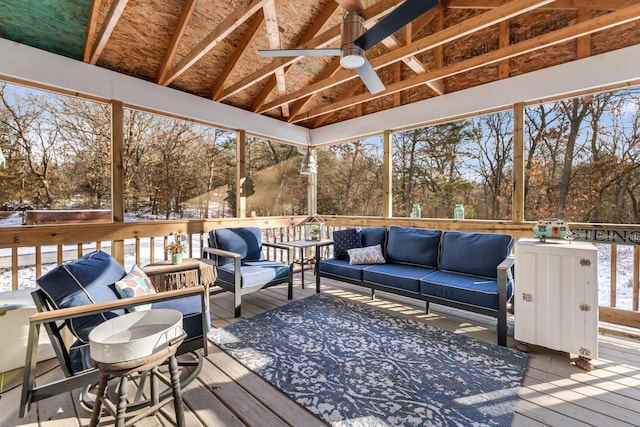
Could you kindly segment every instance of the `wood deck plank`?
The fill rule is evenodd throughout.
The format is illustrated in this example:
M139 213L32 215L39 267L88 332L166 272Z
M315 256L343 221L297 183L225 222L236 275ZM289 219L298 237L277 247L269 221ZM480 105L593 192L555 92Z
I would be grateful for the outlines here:
M605 425L610 426L639 425L640 416L640 342L611 335L600 335L599 360L594 360L595 370L587 373L572 365L568 354L535 347L531 355L512 424L519 427ZM188 425L229 427L275 425L280 426L289 425L320 426L324 423L211 343L209 355L198 378L184 389L185 414ZM376 300L372 300L368 289L327 280L323 280L322 292L360 304L492 343L496 340L495 319L463 318L434 306L428 315L423 302L378 292ZM41 401L34 405L28 417L24 419L16 418L21 386L5 391L0 395L0 426L39 426L74 425L88 425L88 413L76 402L78 391ZM243 300L243 316L238 319L233 317L233 295L226 292L211 296L211 315L213 328L220 327L288 303L286 285L281 285L247 295ZM174 424L174 413L171 403L157 415L146 419L137 425L154 426L169 426ZM313 276L309 273L304 291L300 288L299 275L296 275L293 300L299 300L315 294ZM103 425L113 425L113 418L105 416ZM513 347L515 343L511 336L508 343ZM53 375L49 365L49 375Z

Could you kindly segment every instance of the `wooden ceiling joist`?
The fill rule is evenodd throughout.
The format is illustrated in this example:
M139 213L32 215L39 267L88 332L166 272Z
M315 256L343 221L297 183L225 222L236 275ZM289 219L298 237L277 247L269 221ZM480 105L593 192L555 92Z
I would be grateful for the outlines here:
M172 64L180 42L185 32L190 19L195 9L198 0L187 0L183 7L171 39L163 62L157 74L156 81L158 83L164 81L169 70L169 68Z
M129 0L114 0L112 4L98 36L94 44L88 63L94 65L96 64L116 26Z
M91 58L91 52L93 51L94 41L98 25L97 21L101 4L101 0L93 0L92 3L88 21L83 57L83 61L88 63Z
M560 10L575 10L581 8L585 8L593 10L602 10L606 11L622 9L631 6L637 2L634 0L558 0L551 4L541 7L541 9ZM510 0L449 0L445 6L450 9L490 9L503 6Z
M471 58L441 69L390 85L385 91L372 95L368 92L361 95L354 96L340 102L335 102L327 106L306 112L304 116L293 117L292 122L302 121L312 117L316 117L386 96L421 85L430 79L440 79L449 77L478 68L531 52L592 34L595 32L632 22L640 19L640 4L636 4L627 8L596 17L585 21L508 46L504 48Z
M274 0L270 0L264 5L262 9L265 17L264 21L270 49L279 49L281 48L276 8ZM280 95L286 94L286 82L284 68L283 66L275 71L276 82L276 86ZM283 118L289 117L289 106L287 104L281 106Z
M255 38L264 21L264 14L263 9L260 9L252 19L252 21L247 31L239 43L234 50L232 55L226 62L222 72L218 77L211 91L211 99L217 101L219 100L219 96L230 75L236 66L237 63L247 50Z
M331 1L327 4L314 20L309 30L305 33L297 44L296 48L301 48L318 34L325 25L333 16L338 7L338 3ZM265 85L258 98L254 102L252 108L254 112L262 106L270 93L274 89L276 82L271 78ZM299 105L295 105L290 108L290 114L292 115L296 114L303 107ZM284 73L286 74L291 65L287 65L284 69Z
M513 0L501 7L489 10L460 23L446 28L439 32L401 47L392 52L387 53L370 60L372 67L376 69L386 66L412 55L432 49L468 35L474 32L513 18L542 6L553 2L555 0ZM357 75L352 70L341 70L334 76L323 81L315 83L264 105L260 113L268 111L275 108L279 108L282 104L292 102L305 96L324 90L355 78Z
M232 13L199 43L188 53L182 58L178 64L173 67L164 80L158 83L166 86L170 84L212 49L221 41L253 15L267 3L272 0L256 0L244 6L239 7Z
M234 95L252 85L262 80L272 74L279 68L289 65L301 59L301 57L292 57L288 58L282 58L274 60L271 64L247 76L231 86L225 89L221 95L220 99L224 100ZM339 24L318 35L300 47L307 49L325 47L331 43L337 41L340 37L341 25ZM363 14L366 24L387 14L393 8L403 0L383 0L364 10Z

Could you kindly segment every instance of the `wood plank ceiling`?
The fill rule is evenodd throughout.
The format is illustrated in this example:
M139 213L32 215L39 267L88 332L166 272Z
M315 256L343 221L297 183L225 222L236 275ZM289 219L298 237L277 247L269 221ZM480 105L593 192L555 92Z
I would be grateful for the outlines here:
M372 96L354 71L341 68L339 58L327 57L261 58L258 49L339 47L342 18L347 11L356 10L361 12L369 28L400 4L400 0L94 0L86 5L84 53L79 60L282 120L314 128L552 66L640 43L640 0L446 0L365 53L387 88ZM39 2L31 2L30 12L42 19L37 10ZM12 31L3 31L1 37L12 39ZM29 44L28 37L23 36L17 40Z

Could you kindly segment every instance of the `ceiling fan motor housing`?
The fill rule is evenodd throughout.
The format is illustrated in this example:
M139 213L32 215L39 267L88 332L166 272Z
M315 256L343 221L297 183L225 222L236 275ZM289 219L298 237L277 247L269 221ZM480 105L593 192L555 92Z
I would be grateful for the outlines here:
M350 11L344 19L341 35L341 57L340 62L343 67L349 69L356 69L362 66L365 63L364 50L353 42L365 32L364 19L357 11Z

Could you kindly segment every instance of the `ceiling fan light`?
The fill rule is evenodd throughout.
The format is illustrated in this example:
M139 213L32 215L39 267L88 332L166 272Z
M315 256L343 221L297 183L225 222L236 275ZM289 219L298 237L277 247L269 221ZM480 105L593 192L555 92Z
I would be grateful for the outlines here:
M360 47L352 43L342 47L342 52L340 62L341 66L347 69L355 69L360 68L364 64L365 60L364 53Z

